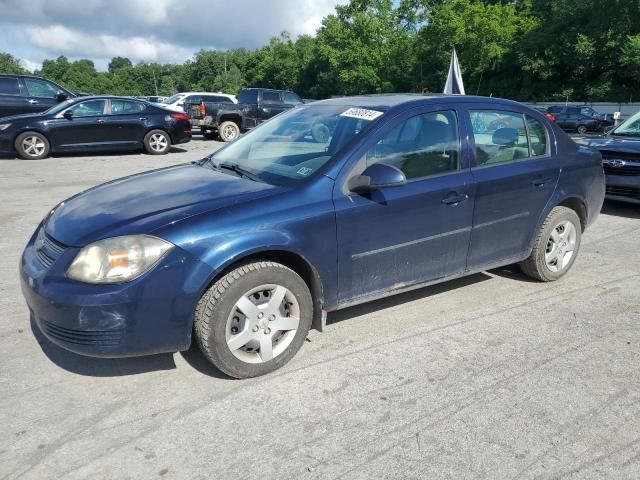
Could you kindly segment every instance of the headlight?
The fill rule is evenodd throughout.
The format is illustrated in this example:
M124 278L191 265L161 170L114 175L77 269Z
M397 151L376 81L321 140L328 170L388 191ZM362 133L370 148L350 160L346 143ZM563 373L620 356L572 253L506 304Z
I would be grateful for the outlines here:
M0 132L5 130L9 128L12 124L11 123L7 123L5 124L0 124Z
M174 245L158 238L144 235L136 235L134 236L124 236L105 239L86 246L79 252L67 271L67 277L82 282L100 284L125 282L134 279L149 269L161 259Z

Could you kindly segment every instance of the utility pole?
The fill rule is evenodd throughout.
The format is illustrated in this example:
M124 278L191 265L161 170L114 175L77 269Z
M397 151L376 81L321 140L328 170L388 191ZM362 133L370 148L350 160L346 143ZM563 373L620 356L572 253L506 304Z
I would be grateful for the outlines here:
M153 77L155 90L155 95L158 96L158 90L157 83L156 79L155 72L156 71L152 70Z

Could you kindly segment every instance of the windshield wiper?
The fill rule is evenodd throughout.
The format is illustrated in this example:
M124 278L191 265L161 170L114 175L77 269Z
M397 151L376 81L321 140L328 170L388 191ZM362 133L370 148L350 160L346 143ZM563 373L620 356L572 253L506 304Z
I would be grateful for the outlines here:
M246 178L250 180L258 182L265 183L262 179L250 171L247 170L235 163L228 162L224 162L215 163L211 157L209 157L208 162L211 166L218 170L224 169L232 171L238 175L238 176Z

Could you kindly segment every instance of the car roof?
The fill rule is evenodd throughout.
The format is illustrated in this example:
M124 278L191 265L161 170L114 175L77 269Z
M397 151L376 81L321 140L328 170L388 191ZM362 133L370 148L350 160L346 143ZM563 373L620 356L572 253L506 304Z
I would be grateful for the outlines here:
M347 97L337 97L313 102L314 105L326 105L364 107L386 110L403 105L414 105L448 103L490 103L498 105L507 105L529 108L522 104L511 100L493 97L470 96L462 95L434 95L412 94L378 94L376 95L367 95Z
M230 97L234 97L235 96L230 94L219 92L179 92L178 95L218 95Z

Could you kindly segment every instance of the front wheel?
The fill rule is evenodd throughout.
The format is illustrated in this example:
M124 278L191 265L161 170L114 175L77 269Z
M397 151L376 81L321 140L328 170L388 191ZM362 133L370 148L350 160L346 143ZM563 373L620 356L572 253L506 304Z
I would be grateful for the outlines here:
M585 135L587 132L587 127L583 125L579 125L577 129L577 132L582 135Z
M162 155L168 153L171 146L171 140L168 134L161 130L152 130L145 135L144 142L145 150L149 153L153 155Z
M16 151L21 158L28 160L37 160L45 158L48 156L50 149L50 145L48 139L43 135L37 132L24 132L16 138L14 146Z
M521 268L525 274L535 279L547 282L557 280L567 273L575 261L581 242L581 222L575 211L566 207L558 206L551 211L539 231L532 251L529 257L520 264Z
M221 371L234 378L247 378L263 375L278 369L289 361L301 347L310 329L313 313L313 304L309 290L303 279L293 271L281 264L265 261L260 261L240 266L221 278L203 295L196 309L194 323L196 340L203 354Z
M235 122L231 121L223 121L219 126L218 130L220 139L225 142L230 142L234 140L240 136L240 127Z

